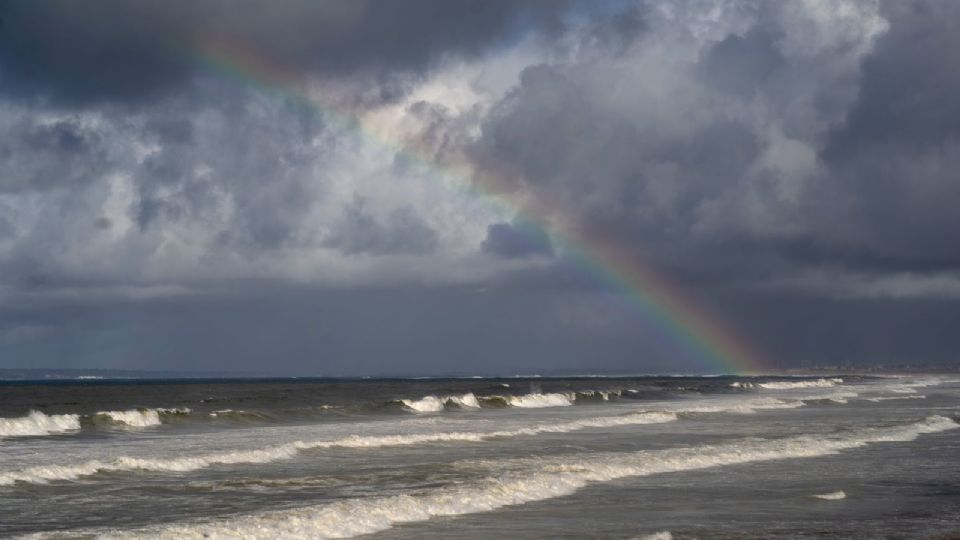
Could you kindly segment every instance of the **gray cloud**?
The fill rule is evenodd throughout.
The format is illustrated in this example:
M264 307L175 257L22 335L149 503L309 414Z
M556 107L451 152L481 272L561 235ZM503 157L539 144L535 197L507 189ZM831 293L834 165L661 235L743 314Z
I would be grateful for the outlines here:
M400 253L423 254L432 252L437 246L437 234L409 207L397 208L390 213L385 223L381 223L365 209L365 201L361 198L356 198L353 203L344 210L344 214L327 241L328 245L350 255L361 254L396 254Z
M856 17L841 25L802 11L795 3L768 4L754 10L700 43L697 55L649 57L661 40L675 39L656 23L622 55L597 57L584 53L581 62L527 67L516 88L495 106L483 125L483 135L471 150L477 164L513 181L516 189L553 202L585 224L620 236L669 268L716 268L714 275L729 274L740 260L751 275L759 261L772 273L825 265L858 272L950 269L957 261L951 232L960 229L959 214L951 209L958 188L949 171L956 169L955 125L947 94L959 86L960 67L936 51L950 50L957 11L947 2L888 3L878 12L862 2ZM918 75L902 78L903 69Z
M554 251L549 236L543 232L530 226L519 225L507 223L496 223L488 226L487 235L481 246L484 251L498 257L507 258L520 258L534 256L552 256Z

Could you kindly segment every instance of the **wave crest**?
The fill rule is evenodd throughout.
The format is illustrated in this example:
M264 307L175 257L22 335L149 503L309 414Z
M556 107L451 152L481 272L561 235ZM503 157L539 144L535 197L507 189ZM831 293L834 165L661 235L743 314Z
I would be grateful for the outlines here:
M814 380L792 381L778 381L759 383L756 386L767 389L791 389L814 388L830 387L835 386L844 382L842 378L822 378Z
M813 498L824 500L841 500L847 498L847 496L845 492L841 490L829 493L819 494L812 495Z
M0 437L10 437L41 436L59 434L75 431L80 429L79 415L71 414L47 415L38 411L30 411L27 416L16 418L0 418Z
M135 409L119 411L100 411L91 417L95 424L99 422L126 427L141 428L157 426L162 423L162 417L184 416L190 414L191 410L186 408L178 409L170 409L164 408L150 409L147 408L143 409Z
M506 401L510 406L520 408L539 408L569 406L573 405L576 398L575 394L569 393L533 393L519 396L506 396Z

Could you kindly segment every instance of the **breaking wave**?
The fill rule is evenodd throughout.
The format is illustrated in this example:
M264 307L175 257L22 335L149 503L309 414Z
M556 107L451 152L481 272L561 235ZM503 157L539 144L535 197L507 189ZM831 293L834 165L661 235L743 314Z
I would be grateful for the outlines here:
M219 419L227 419L245 421L257 421L266 420L270 417L262 413L254 411L227 409L213 411L208 413L208 417Z
M444 396L441 397L430 395L417 400L403 399L398 402L406 408L415 412L439 412L449 408L480 408L480 404L476 397L473 393L465 393L467 394Z
M431 412L438 412L448 409L473 409L482 407L495 408L515 407L520 408L537 408L571 406L577 399L598 399L606 401L610 399L611 392L599 392L590 391L578 393L534 393L522 395L496 395L476 397L472 392L460 395L439 396L429 395L417 400L403 399L394 402L411 411L420 413Z
M109 537L203 538L216 537L270 538L285 537L341 538L367 534L392 528L396 524L424 521L437 517L470 514L568 495L590 484L625 478L776 460L818 457L877 443L913 440L922 434L939 432L960 427L954 420L940 416L932 416L920 422L888 428L870 428L853 431L843 435L817 436L800 436L776 440L748 440L737 443L614 454L591 455L584 458L563 457L543 460L523 472L495 475L471 484L450 486L416 494L346 499L331 504L237 516L217 521L190 522L131 530L101 530L96 533Z
M26 416L17 418L0 418L0 438L9 437L42 436L59 434L80 430L80 415L71 414L47 415L38 411L30 411Z
M158 409L135 409L120 411L103 411L96 413L93 417L94 422L102 422L129 427L139 428L156 426L161 424L163 417L181 416L190 414L191 410L186 408L182 409L170 409L160 408Z
M70 480L105 472L136 471L159 472L188 472L218 465L265 463L292 458L304 450L340 447L349 448L372 448L390 446L404 446L438 442L480 442L492 439L535 435L547 433L562 433L585 429L670 422L677 419L676 414L667 412L638 412L616 416L590 418L550 424L540 424L518 429L481 432L440 432L399 435L367 436L353 435L334 440L316 441L299 441L258 449L216 453L191 457L161 458L142 458L123 456L108 460L92 460L78 464L37 466L20 470L0 473L0 485L9 485L19 482L41 484L59 480Z
M619 389L615 389L613 390L599 391L591 390L579 391L575 393L575 397L576 401L609 401L613 398L618 398L622 396L623 390ZM627 390L631 393L636 393L636 391Z
M874 402L891 401L899 400L922 399L926 399L927 396L923 395L907 395L903 396L896 396L876 397L864 398L868 401Z
M814 498L824 500L841 500L846 498L847 496L844 491L840 490L841 491L830 492L832 493L817 494L811 496Z
M414 400L404 399L400 401L404 406L416 412L436 412L444 410L444 401L435 396L427 396L419 400Z
M639 537L635 540L673 540L673 534L669 531L662 531Z
M27 416L16 418L0 418L0 438L9 437L42 436L63 434L81 431L84 425L103 425L112 427L135 428L142 428L160 425L166 419L187 415L191 413L190 409L159 409L136 409L120 411L102 411L91 415L69 414L56 414L50 415L37 411L31 411Z
M476 397L473 393L467 393L460 396L451 396L447 398L446 404L462 408L480 408L480 404Z
M512 407L523 408L539 408L569 406L573 405L577 395L570 393L533 393L519 396L506 396L507 403Z
M778 381L759 383L755 386L766 389L798 389L807 388L830 387L835 386L844 382L842 378L822 378L814 380L792 381Z
M157 426L161 424L164 417L172 417L189 415L192 411L188 408L176 409L168 409L164 408L150 409L144 408L119 411L102 411L92 415L92 421L96 424L100 423L129 428L143 428Z

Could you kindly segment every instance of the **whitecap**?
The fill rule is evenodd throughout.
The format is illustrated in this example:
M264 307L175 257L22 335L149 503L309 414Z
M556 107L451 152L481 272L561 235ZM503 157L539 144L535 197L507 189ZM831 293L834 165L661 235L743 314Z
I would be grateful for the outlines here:
M833 492L821 494L812 495L813 498L824 500L841 500L847 498L847 496L845 492L841 490Z
M864 398L868 401L875 402L889 401L902 400L921 399L925 399L928 397L925 395L908 395L904 396L896 396L876 397Z
M756 386L766 389L797 389L806 388L831 387L844 382L842 378L821 378L814 380L790 381L776 381L760 383Z
M507 403L512 407L523 408L539 408L569 406L574 405L575 395L567 393L534 393L518 396L506 396Z
M100 411L94 415L95 419L100 419L110 423L126 427L141 428L161 425L160 412L155 409L132 409L134 410L114 411Z
M30 411L26 416L17 418L0 418L0 437L42 436L66 433L80 429L79 415L71 414L47 415L38 411Z
M673 534L669 531L660 531L658 532L638 537L636 540L673 540Z
M480 404L476 397L473 393L467 393L459 396L447 396L445 400L445 404L463 408L480 408Z
M403 399L399 401L406 407L416 412L436 412L444 410L444 401L437 397L430 395L417 400Z

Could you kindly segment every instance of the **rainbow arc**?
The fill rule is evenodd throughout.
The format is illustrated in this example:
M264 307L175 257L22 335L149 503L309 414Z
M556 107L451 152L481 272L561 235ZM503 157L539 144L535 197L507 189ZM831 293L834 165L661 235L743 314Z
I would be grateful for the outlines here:
M558 206L524 196L516 191L506 176L488 173L478 178L473 167L466 160L442 162L435 157L429 146L415 139L398 140L364 120L363 115L346 107L335 107L304 90L306 85L293 73L235 44L211 40L203 49L192 51L190 57L205 69L291 100L319 115L326 121L360 137L365 143L381 147L412 164L447 188L468 194L501 211L512 215L534 234L548 236L558 251L592 282L611 292L646 321L654 324L670 339L695 355L710 373L754 373L768 370L761 356L741 337L704 309L680 287L637 255L635 249L602 232L579 229Z

